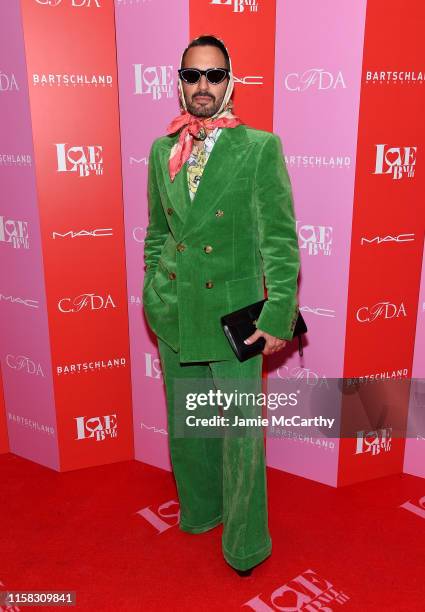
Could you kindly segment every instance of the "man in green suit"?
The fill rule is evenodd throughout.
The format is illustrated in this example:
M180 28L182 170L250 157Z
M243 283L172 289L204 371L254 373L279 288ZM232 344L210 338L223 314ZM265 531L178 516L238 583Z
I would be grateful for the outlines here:
M266 475L263 436L229 435L226 431L219 437L208 437L199 429L199 437L178 437L175 426L188 412L177 391L176 381L193 380L204 382L206 388L222 388L226 381L243 381L252 391L261 392L262 354L239 363L223 331L219 317L264 298L264 280L268 298L256 323L257 330L246 342L254 342L260 335L265 338L264 356L281 350L292 337L298 312L297 283L300 262L291 188L279 138L274 134L244 126L232 112L233 77L230 57L222 41L212 36L203 36L191 42L183 54L178 82L181 113L169 126L168 135L155 140L150 151L148 184L149 220L145 241L145 275L143 289L144 310L150 328L156 334L166 391L170 452L180 503L180 529L190 533L201 533L223 523L222 549L225 560L241 575L248 575L252 568L270 555L272 546L268 525ZM209 405L210 415L216 412Z

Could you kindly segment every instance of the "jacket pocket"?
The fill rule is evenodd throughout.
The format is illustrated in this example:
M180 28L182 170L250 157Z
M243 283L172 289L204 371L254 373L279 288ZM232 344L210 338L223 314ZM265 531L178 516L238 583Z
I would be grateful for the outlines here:
M158 293L153 289L152 283L150 283L146 288L143 293L143 305L145 306L154 303L158 303L159 297Z
M152 277L148 282L147 284L144 284L142 294L142 299L143 305L148 304L152 302L154 302L158 300L158 295L154 289L153 286L153 281L154 277Z
M176 299L176 280L171 278L170 277L170 272L162 261L163 260L159 259L157 269L153 278L152 283L152 288L165 303L170 303Z

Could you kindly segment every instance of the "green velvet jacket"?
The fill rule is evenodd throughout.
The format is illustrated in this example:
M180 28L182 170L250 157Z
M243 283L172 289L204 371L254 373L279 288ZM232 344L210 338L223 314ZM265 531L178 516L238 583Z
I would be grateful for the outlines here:
M221 316L264 298L264 280L268 299L257 321L257 328L283 339L291 340L298 312L297 281L300 264L291 186L278 135L241 125L235 128L225 128L213 147L193 201L189 197L185 164L172 183L167 172L170 149L178 136L160 137L152 143L149 160L148 187L149 222L145 240L145 274L143 286L143 306L151 330L180 354L181 362L207 361L232 359L234 355L220 324Z

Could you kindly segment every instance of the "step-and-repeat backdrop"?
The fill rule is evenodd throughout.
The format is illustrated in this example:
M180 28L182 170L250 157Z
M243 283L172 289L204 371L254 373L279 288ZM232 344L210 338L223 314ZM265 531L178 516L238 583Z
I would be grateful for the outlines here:
M335 486L404 471L425 477L425 444L419 430L423 391L419 379L425 376L423 245L424 232L423 171L425 76L420 48L425 7L421 1L311 0L9 0L0 4L0 129L0 169L2 197L0 207L0 321L1 329L0 452L12 452L60 471L134 458L170 470L165 395L156 341L142 314L143 250L147 222L147 165L151 143L178 113L177 70L182 50L193 37L209 33L222 37L231 53L235 76L234 110L247 125L279 134L292 184L301 258L298 302L309 329L301 358L295 342L263 362L268 384L295 379L317 387L339 377L351 382L338 407L342 435L329 440L319 428L314 435L283 435L266 439L268 465ZM379 393L362 393L365 381L400 381L400 387L378 385ZM411 433L405 438L393 433L404 429Z

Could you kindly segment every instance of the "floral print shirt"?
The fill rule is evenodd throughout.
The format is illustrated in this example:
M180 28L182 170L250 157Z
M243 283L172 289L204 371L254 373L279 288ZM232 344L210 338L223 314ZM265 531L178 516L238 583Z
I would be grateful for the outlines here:
M190 198L193 200L211 151L222 130L221 128L215 128L206 138L204 142L204 148L199 150L194 146L187 162L187 178Z

